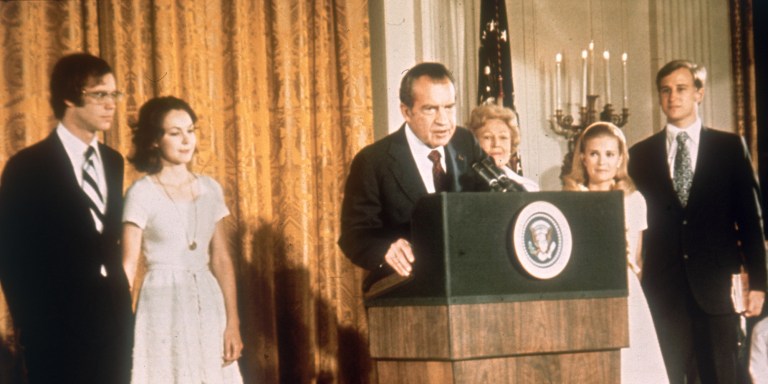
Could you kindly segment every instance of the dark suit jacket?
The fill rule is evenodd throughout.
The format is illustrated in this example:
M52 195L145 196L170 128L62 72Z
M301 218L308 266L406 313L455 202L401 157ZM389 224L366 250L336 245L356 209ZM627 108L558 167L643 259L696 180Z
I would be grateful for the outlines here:
M400 238L411 239L410 222L415 203L427 193L407 142L404 124L399 130L364 148L354 157L346 184L341 217L341 234L338 244L349 259L359 266L372 271L380 266L391 243ZM472 134L466 129L457 127L454 136L445 147L447 172L451 181L449 192L488 190L472 168L472 164L487 157Z
M738 273L740 265L744 264L750 275L750 289L763 291L766 287L766 269L758 186L743 141L735 135L703 127L701 134L696 167L687 206L682 206L674 190L667 161L666 129L631 147L629 173L648 203L648 228L644 234L645 262L643 276L643 285L650 304L666 298L674 287L687 283L697 304L708 314L734 313L730 296L731 274Z
M108 189L107 209L103 233L96 231L88 204L88 198L78 184L70 161L60 140L54 131L49 137L11 157L5 167L0 184L0 279L22 344L31 382L121 383L128 378L130 364L131 306L128 284L121 263L119 241L121 230L123 171L124 163L120 154L104 145L100 146ZM107 278L101 275L102 264L106 268Z

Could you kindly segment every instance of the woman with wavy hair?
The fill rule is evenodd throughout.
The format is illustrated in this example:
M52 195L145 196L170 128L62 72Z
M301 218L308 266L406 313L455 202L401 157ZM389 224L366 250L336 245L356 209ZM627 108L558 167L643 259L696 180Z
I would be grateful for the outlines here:
M504 171L509 178L522 186L525 190L530 192L539 191L539 185L534 181L524 177L518 173L521 169L518 150L521 141L519 129L515 112L508 108L493 104L485 104L477 107L472 110L468 127L478 140L481 147L487 154L493 158L496 166Z
M243 346L239 329L234 266L228 249L226 228L223 219L229 215L220 185L213 178L191 172L188 167L196 150L196 114L186 102L174 97L158 97L148 101L140 108L138 122L133 132L134 153L130 160L137 170L148 174L132 184L126 195L123 222L123 266L133 291L140 288L134 282L140 255L144 254L147 271L141 284L137 306L132 375L132 383L196 383L241 384L242 380L237 363Z

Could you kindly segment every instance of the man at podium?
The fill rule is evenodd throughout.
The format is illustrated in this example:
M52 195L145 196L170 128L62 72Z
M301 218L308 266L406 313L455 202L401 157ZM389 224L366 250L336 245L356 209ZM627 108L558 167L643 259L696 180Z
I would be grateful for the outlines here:
M487 190L487 185L473 172L472 165L487 157L472 134L466 129L456 127L456 93L452 75L445 66L439 63L424 62L412 67L402 79L399 93L401 110L405 123L395 132L362 149L353 160L346 184L341 217L341 234L338 244L347 257L355 264L371 271L372 275L383 276L393 271L402 276L409 276L416 259L409 244L411 215L415 204L420 198L430 193Z

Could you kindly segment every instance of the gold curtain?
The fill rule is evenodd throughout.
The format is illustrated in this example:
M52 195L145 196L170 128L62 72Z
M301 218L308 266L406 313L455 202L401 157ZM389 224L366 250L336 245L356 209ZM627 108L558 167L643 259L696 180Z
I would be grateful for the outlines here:
M735 109L735 120L737 133L745 138L748 145L754 170L758 169L759 163L757 117L757 101L755 73L755 60L752 9L752 0L729 0L732 69L734 81Z
M71 0L67 1L0 1L0 70L6 83L0 90L0 168L17 151L47 136L55 123L48 101L48 77L55 61L68 52L87 51L105 58L113 67L119 88L128 95L118 108L117 122L103 140L127 156L131 152L129 124L143 102L154 96L173 95L186 99L201 117L194 171L214 176L222 185L231 211L232 244L239 273L239 301L245 347L241 368L248 383L353 383L373 381L367 346L367 332L360 290L361 273L346 260L336 246L343 183L351 158L361 147L373 140L367 0ZM13 338L10 315L0 301L0 333L4 346L0 368L7 366ZM126 186L141 176L127 166Z

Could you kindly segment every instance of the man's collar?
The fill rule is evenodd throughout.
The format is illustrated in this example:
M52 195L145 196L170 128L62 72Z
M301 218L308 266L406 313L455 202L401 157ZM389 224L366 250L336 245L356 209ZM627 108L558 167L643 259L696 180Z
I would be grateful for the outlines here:
M100 158L100 153L98 149L98 141L95 136L90 144L86 144L65 127L62 122L59 122L56 128L56 133L67 151L74 156L82 156L89 146L94 147L96 155Z
M700 118L697 118L692 124L686 127L681 128L677 127L672 124L668 123L666 125L666 136L667 144L669 145L674 142L677 135L681 132L686 132L691 140L695 143L698 143L701 135L702 127L702 122Z
M445 158L445 151L444 146L440 146L436 148L431 148L428 146L416 136L411 127L405 122L405 131L406 139L411 150L415 157L421 155L427 156L432 150L436 150L441 153L442 158Z

